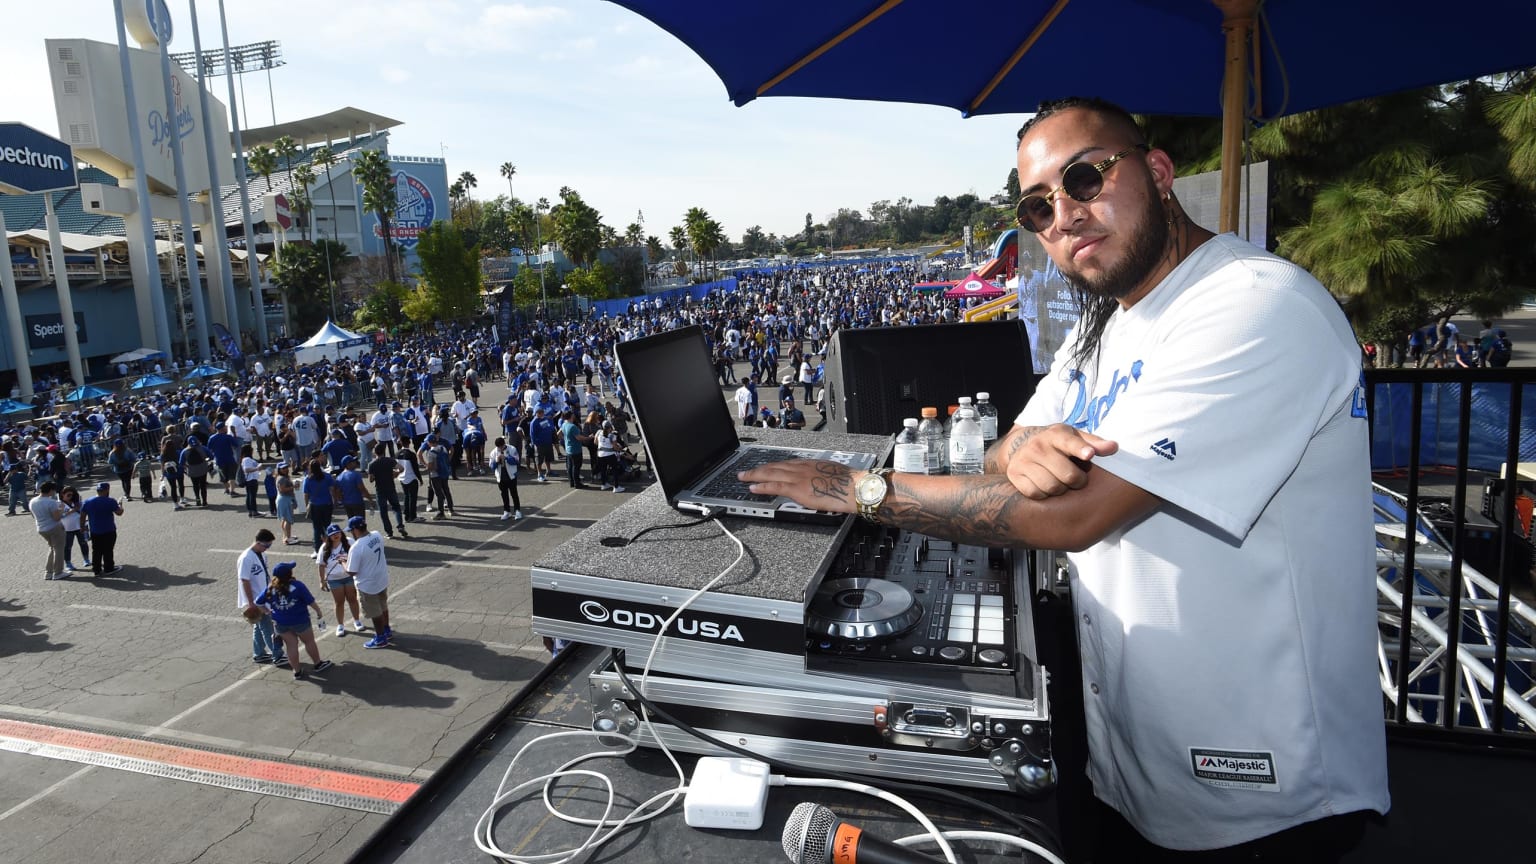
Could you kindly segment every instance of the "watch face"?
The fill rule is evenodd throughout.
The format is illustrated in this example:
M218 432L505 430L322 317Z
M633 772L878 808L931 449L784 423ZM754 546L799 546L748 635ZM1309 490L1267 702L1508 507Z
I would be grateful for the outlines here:
M883 499L886 488L886 480L877 474L866 474L856 485L856 498L859 503L867 505L873 505L878 503Z

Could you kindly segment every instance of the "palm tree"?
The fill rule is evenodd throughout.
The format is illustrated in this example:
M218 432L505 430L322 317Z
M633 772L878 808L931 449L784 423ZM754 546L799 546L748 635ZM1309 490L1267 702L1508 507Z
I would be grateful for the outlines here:
M477 187L477 180L474 174L468 171L464 171L459 176L458 181L463 187L465 197L467 198L469 191Z
M273 149L265 145L258 145L250 150L247 160L249 168L262 176L266 185L266 192L271 192L270 176L277 169L277 155Z
M725 239L722 226L710 217L708 213L699 207L692 207L685 213L684 226L688 243L695 255L695 260L701 262L706 254L710 254L723 243Z
M452 216L462 204L465 197L465 186L461 179L451 184L449 189L450 201L450 215Z
M293 173L297 185L289 192L292 198L294 211L301 216L302 237L306 242L312 239L309 215L312 210L312 202L311 187L317 178L310 165L302 165Z
M336 234L336 204L334 188L331 186L330 169L339 163L339 159L329 146L322 146L313 153L310 161L324 176L332 203L332 234Z
M508 180L509 188L509 206L515 203L516 200L513 194L512 180L517 170L515 165L509 161L503 163L500 167L500 174Z
M389 282L397 282L391 227L397 200L394 185L394 178L387 155L378 150L365 150L354 159L353 178L362 186L364 210L375 214L379 220L386 251L386 264Z
M301 152L301 148L290 136L284 135L275 140L272 145L277 155L283 159L284 167L288 177L290 189L293 185L293 157Z

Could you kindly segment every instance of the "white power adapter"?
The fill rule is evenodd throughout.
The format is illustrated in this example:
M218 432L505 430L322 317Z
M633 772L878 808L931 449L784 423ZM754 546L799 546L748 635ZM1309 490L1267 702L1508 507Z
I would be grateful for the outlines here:
M762 827L770 779L768 766L760 761L737 757L701 757L697 762L684 799L685 820L687 825L697 828L756 830Z

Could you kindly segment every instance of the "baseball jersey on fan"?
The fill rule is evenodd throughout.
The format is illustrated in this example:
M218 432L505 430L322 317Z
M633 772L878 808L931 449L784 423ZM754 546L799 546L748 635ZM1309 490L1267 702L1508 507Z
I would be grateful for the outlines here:
M1168 503L1070 558L1082 665L1091 777L1096 793L1156 844L1180 850L1230 846L1328 815L1388 808L1384 732L1377 676L1373 537L1366 429L1358 346L1335 300L1305 271L1228 234L1208 240L1133 308L1115 310L1103 334L1097 365L1080 371L1070 365L1074 332L1016 422L1026 427L1065 422L1117 442L1120 449L1094 463Z
M389 578L387 561L385 557L383 541L378 531L373 531L354 542L349 552L345 569L355 577L355 587L360 592L370 594L381 594L387 589Z

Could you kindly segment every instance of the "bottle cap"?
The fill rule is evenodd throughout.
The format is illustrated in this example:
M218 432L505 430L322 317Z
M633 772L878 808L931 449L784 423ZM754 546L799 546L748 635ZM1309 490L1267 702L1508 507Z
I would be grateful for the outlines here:
M987 401L991 398L989 392L978 392L976 395L976 399L979 401Z
M956 413L960 406L958 405L948 405L947 408L947 412L949 416L953 416Z
M968 406L972 404L972 399L968 396L962 396L958 398L959 405L962 407Z
M919 420L916 418L906 418L903 422L903 427L915 427L919 425Z
M936 419L938 415L937 408L933 407L923 407L920 413L923 418Z

